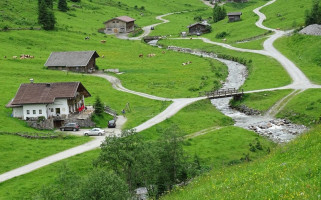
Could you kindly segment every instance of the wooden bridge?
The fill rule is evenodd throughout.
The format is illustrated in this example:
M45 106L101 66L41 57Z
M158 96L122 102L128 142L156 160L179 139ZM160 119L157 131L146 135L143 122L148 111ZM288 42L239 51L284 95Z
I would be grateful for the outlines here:
M153 40L157 40L161 39L161 36L146 36L144 37L143 38L144 42L148 43L149 42Z
M233 88L230 88L226 89L217 90L209 91L201 92L200 91L199 96L207 96L207 98L212 99L217 98L234 97L238 98L242 96L243 94L243 90L244 89L240 90Z

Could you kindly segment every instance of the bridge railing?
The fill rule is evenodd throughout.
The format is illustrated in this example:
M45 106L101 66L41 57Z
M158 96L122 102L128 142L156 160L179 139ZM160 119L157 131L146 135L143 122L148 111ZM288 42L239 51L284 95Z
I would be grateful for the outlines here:
M209 91L199 92L199 96L207 96L208 98L223 97L239 95L242 95L243 93L243 89L239 90L240 89L231 88L227 88L229 89L225 89Z

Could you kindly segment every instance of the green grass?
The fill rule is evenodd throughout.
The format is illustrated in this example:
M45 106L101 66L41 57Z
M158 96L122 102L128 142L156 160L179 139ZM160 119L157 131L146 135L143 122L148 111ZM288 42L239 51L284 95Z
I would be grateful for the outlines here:
M254 132L233 126L229 126L218 130L209 132L204 135L198 136L194 138L187 139L184 145L184 150L191 156L197 154L199 157L202 165L207 165L212 167L217 168L224 166L240 163L240 158L244 156L243 153L249 153L251 159L256 159L263 156L267 155L267 149L276 146L272 142L267 139L260 136ZM250 146L249 145L250 143L254 145L256 144L256 138L258 139L263 147L263 150L257 150L254 152L249 151Z
M80 175L84 175L92 171L93 167L92 163L94 159L98 157L100 150L97 149L92 151L86 152L49 165L29 173L9 180L0 184L0 200L25 199L32 199L42 187L51 184L56 184L55 181L59 173L60 169L64 163L73 171Z
M231 103L232 106L236 106L245 105L250 108L257 110L258 110L264 113L265 112L270 108L277 102L284 97L289 94L292 90L275 90L277 91L272 91L262 92L256 93L244 94L241 100L232 100Z
M171 6L168 6L168 1L164 0L160 0L156 2L151 0L142 1L128 0L108 0L110 1L98 0L93 1L83 0L79 3L69 2L68 5L70 9L68 12L64 13L57 10L57 2L54 3L54 9L57 20L57 27L62 30L67 30L85 33L88 34L97 33L97 30L104 27L103 22L107 21L107 20L117 16L128 15L135 19L136 19L136 24L140 26L144 26L160 22L154 18L159 15L171 12L194 9L207 8L197 0L190 0L186 1L182 0L178 0L171 2ZM40 27L37 23L37 1L23 3L18 1L6 1L0 1L0 7L4 9L0 16L3 20L0 21L0 28L6 26L15 28L22 27ZM135 4L139 8L135 10ZM87 25L83 25L85 20ZM143 5L144 10L140 9Z
M249 199L298 199L307 200L320 198L321 188L320 184L321 176L321 162L319 153L321 149L321 128L319 125L317 128L303 135L286 145L282 145L273 150L270 155L252 162L224 168L219 170L214 169L209 173L194 179L188 186L181 188L177 188L177 190L163 197L162 199L182 199L186 200L193 199Z
M202 82L201 78L204 74L202 70L207 68L208 72L214 74L206 82L209 84L203 90L210 88L215 75L211 70L210 61L199 58L195 56L178 56L178 53L170 52L163 54L158 49L143 44L139 42L120 40L113 38L107 39L107 44L101 44L99 41L105 37L103 35L93 36L90 41L85 41L82 35L77 33L63 32L26 31L0 32L0 41L7 47L0 49L1 78L0 82L2 86L1 92L3 96L0 101L2 106L0 109L0 130L15 132L19 131L36 132L34 129L30 129L22 122L16 119L10 118L11 110L4 107L14 96L20 84L28 82L30 78L34 78L36 82L81 81L93 96L84 100L91 105L98 94L104 103L119 112L129 103L132 111L127 114L128 120L128 128L133 128L166 108L167 103L151 100L122 92L117 91L111 87L111 84L102 78L92 77L88 75L75 74L58 71L47 70L42 68L51 51L81 50L87 50L96 49L100 55L106 55L106 57L97 59L97 65L101 68L120 68L120 70L126 72L121 79L125 79L133 83L132 89L162 96L167 91L171 91L171 95L184 96L197 96L198 91L193 91L187 90L191 87L199 87ZM153 52L157 53L156 58L147 58L139 59L137 55L130 49L141 49L141 53ZM36 57L28 60L12 59L12 55L29 54ZM184 68L181 66L181 62L188 60L196 62L195 64ZM179 85L180 88L167 88L175 85L175 81L183 82L183 85ZM170 65L170 57L177 57L178 61L174 62ZM200 71L195 70L192 66L199 62ZM167 72L173 75L165 78ZM156 71L156 68L162 69L165 71ZM189 76L182 76L181 73L185 73ZM195 79L194 84L188 81ZM148 82L151 76L153 79ZM126 81L123 85L127 86ZM224 70L226 67L220 67ZM3 56L7 56L6 60Z
M49 156L62 151L82 144L91 140L87 137L68 136L64 138L52 139L27 139L19 136L9 135L4 135L0 134L0 158L1 162L0 169L0 174L11 170L27 164L40 159L44 157Z
M213 52L217 54L221 54L230 55L241 58L244 58L248 61L252 61L251 65L248 66L249 74L242 88L247 91L252 90L278 87L290 84L291 80L289 76L281 65L275 60L271 58L261 55L250 53L246 53L233 51L217 46L209 44L204 43L199 40L161 40L160 43L168 46L173 45L173 46L186 47L195 49L199 49L210 52ZM269 76L266 75L269 74Z
M226 116L221 113L211 104L210 100L201 100L190 105L186 107L181 110L174 116L144 131L140 132L146 139L150 140L154 140L158 138L164 129L168 128L173 125L177 125L180 129L184 135L188 135L206 128L224 126L232 125L233 123L232 119Z
M254 39L250 39L250 41L241 43L237 43L231 44L235 47L249 49L261 50L263 46L264 41L267 39L267 36L263 36L262 38Z
M294 97L277 116L278 117L283 118L287 118L293 122L296 123L311 126L315 125L316 123L320 123L321 111L321 90L319 89L310 89L301 93Z
M108 121L113 119L114 118L113 116L106 113L103 113L102 116L94 115L92 117L92 121L96 123L96 127L102 128L106 128L108 125Z
M311 9L313 0L304 0L300 1L294 0L277 0L277 1L270 5L262 9L261 8L261 12L265 14L267 18L264 22L263 24L268 27L273 28L278 28L285 29L285 30L299 27L303 25L304 25L305 15L305 11Z
M321 84L321 53L320 55L321 49L321 36L312 36L296 34L292 36L284 37L278 39L275 43L275 47L282 52L282 53L296 64L313 83Z
M230 34L225 38L227 43L233 44L237 41L256 36L260 35L265 33L266 31L255 26L255 22L258 20L258 16L254 14L252 10L257 7L267 2L263 0L252 0L246 3L226 3L224 6L227 12L242 12L241 21L232 23L229 23L227 17L223 20L212 24L212 33L204 34L203 36L210 39L214 41L223 41L214 37L219 33L225 31ZM151 35L171 35L176 38L180 32L184 31L188 31L187 26L195 22L194 17L201 16L204 20L212 17L213 10L209 8L205 10L192 12L188 12L172 15L166 17L164 18L171 21L168 23L157 26ZM256 49L262 49L261 43L253 43L253 47Z

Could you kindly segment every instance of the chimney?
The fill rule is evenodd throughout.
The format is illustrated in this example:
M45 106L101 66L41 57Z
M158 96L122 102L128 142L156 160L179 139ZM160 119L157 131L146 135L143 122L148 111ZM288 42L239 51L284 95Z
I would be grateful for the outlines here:
M30 81L30 83L34 83L34 79L31 78Z

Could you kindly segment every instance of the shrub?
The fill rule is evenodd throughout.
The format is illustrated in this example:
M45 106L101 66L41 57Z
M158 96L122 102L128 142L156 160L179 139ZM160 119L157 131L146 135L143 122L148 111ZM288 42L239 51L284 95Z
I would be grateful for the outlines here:
M219 39L221 39L227 36L229 36L229 33L228 33L224 31L220 33L217 33L215 37Z

